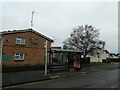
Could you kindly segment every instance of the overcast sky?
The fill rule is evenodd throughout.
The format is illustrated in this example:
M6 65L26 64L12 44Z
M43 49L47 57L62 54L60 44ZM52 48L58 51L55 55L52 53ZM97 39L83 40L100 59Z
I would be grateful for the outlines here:
M47 36L53 38L54 36L55 42L52 44L55 46L61 46L63 41L69 37L71 32L72 32L74 27L76 27L80 25L86 25L84 24L92 25L97 28L100 29L100 39L105 41L106 42L106 46L105 48L109 51L113 53L117 53L118 51L118 3L116 2L3 2L2 5L2 28L0 28L0 31L8 30L21 29L25 29L30 28L31 14L33 10L35 11L33 23L33 29Z

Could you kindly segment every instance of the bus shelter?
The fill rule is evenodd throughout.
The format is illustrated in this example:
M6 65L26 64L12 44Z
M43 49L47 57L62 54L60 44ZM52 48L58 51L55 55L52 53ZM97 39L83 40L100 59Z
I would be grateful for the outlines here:
M64 67L65 70L65 66L68 71L70 68L74 68L76 70L80 70L81 66L81 61L80 63L81 59L81 52L79 51L73 50L59 49L50 49L49 52L49 70L55 69L53 68L55 67L57 69L62 69Z

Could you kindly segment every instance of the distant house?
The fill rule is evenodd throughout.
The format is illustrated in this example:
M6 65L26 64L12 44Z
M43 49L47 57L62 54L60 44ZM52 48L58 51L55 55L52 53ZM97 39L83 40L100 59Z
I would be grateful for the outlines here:
M103 50L103 49L98 48L94 50L93 51L94 54L89 53L87 56L88 57L90 57L90 62L103 62L103 60L107 60L105 59L109 58L109 52L107 50Z
M2 32L2 36L4 40L3 44L3 48L2 55L3 53L2 60L2 65L15 66L32 65L32 66L37 65L44 64L45 56L45 43L47 39L48 43L48 49L52 48L51 47L51 42L52 44L53 40L46 36L32 29L23 29L25 30L20 30L6 31Z
M118 55L113 53L110 53L110 55L109 59L117 59L118 57Z
M117 54L118 58L120 58L120 53Z

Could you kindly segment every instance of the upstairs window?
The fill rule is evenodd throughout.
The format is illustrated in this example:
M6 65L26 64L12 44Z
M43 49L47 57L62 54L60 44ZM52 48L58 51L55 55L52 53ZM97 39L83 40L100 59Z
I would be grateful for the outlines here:
M22 53L15 53L14 58L14 60L24 60L24 54Z
M25 39L23 38L16 38L16 44L26 45L25 44Z

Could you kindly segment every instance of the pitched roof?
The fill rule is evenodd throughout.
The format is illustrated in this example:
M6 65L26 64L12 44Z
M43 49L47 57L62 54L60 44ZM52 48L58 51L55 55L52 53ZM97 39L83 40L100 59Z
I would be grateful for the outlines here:
M6 31L0 32L3 34L1 35L11 34L18 33L31 32L36 34L52 42L54 41L50 38L36 31L32 29L23 29L21 30L16 30L10 31Z
M109 53L109 51L107 50L103 50L107 53Z

